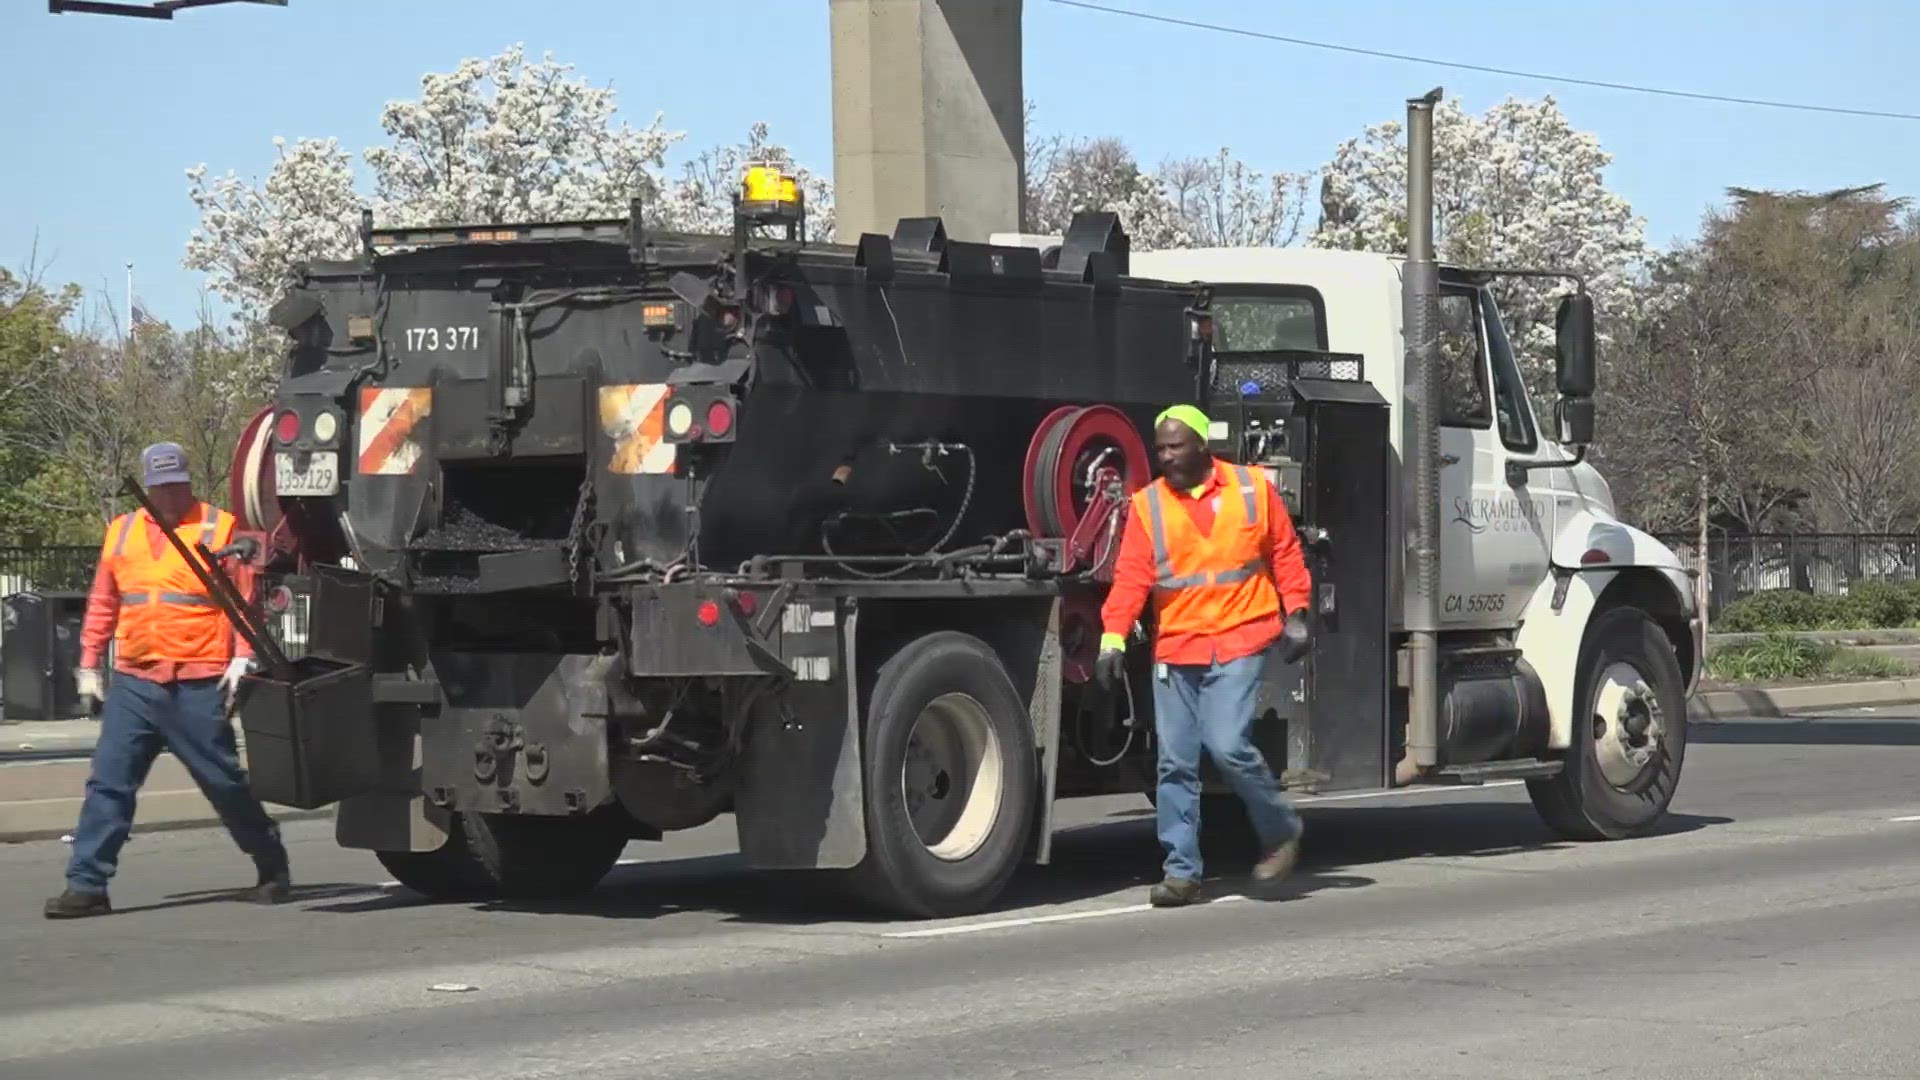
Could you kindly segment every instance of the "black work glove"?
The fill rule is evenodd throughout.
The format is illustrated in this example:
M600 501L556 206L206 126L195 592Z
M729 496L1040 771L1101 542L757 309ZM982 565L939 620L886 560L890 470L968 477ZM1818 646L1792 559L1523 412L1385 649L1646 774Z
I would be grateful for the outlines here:
M1305 657L1311 649L1312 640L1307 613L1303 610L1287 615L1280 641L1281 645L1280 653L1282 660L1288 663L1296 663Z
M1101 652L1096 659L1095 676L1100 685L1105 689L1111 691L1123 684L1125 679L1125 651L1109 649Z

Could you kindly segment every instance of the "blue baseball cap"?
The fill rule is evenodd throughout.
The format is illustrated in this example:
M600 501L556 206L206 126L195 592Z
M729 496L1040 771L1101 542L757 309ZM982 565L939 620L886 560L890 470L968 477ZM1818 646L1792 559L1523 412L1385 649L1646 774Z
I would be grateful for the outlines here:
M148 446L142 452L143 486L151 488L158 485L191 483L192 477L187 465L186 453L178 443L163 442Z

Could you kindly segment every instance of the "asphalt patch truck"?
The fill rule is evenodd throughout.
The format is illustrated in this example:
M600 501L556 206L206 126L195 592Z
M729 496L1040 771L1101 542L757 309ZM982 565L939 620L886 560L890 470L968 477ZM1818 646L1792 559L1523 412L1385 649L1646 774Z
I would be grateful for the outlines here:
M1102 602L1131 493L1150 481L1151 417L1170 402L1195 401L1213 417L1216 453L1266 470L1281 485L1313 569L1313 652L1299 665L1272 664L1259 704L1257 740L1294 798L1522 778L1545 821L1568 838L1622 838L1654 828L1671 802L1686 747L1686 700L1702 661L1689 577L1670 550L1616 518L1606 484L1585 457L1594 430L1594 306L1578 279L1559 307L1556 405L1549 430L1534 411L1484 270L1438 265L1432 247L1431 117L1436 94L1409 102L1409 250L1403 255L1268 249L1133 251L1114 214L1079 213L1063 237L950 240L936 217L839 244L810 242L794 180L771 165L746 170L730 237L651 232L637 203L623 220L377 229L363 212L358 255L309 264L271 314L291 341L273 401L249 424L236 453L232 505L263 542L267 611L307 610L305 650L249 677L239 707L255 792L292 808L336 807L337 842L373 852L399 881L431 898L558 898L592 890L629 844L731 815L752 868L822 871L896 916L949 917L987 909L1022 863L1048 863L1058 799L1154 789L1149 627L1136 626L1128 681L1111 693L1092 679ZM1243 813L1208 768L1207 820Z

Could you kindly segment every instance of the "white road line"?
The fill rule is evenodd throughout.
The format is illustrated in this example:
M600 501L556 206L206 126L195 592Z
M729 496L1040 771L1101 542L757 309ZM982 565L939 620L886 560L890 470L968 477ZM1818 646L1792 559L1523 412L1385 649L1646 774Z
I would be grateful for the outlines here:
M1920 822L1920 815L1908 815L1890 818L1889 821L1899 823Z
M1114 916L1152 910L1152 905L1143 903L1119 907L1015 918L885 933L884 938L923 938L955 935L997 929L1036 925ZM1245 900L1243 894L1230 894L1202 901L1199 906Z

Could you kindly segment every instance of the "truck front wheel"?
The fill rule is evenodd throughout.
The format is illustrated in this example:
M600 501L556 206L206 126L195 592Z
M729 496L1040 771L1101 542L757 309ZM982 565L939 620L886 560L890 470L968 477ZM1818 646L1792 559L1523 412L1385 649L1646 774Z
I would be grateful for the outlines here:
M882 666L870 696L863 754L867 855L852 877L869 904L908 918L948 917L981 911L998 896L1018 865L1030 836L1038 789L1035 745L1027 707L998 658L979 638L945 631L926 635L905 646Z
M1680 776L1687 739L1685 681L1671 641L1657 623L1638 607L1619 605L1599 612L1583 643L1578 667L1571 743L1564 755L1564 769L1556 776L1527 780L1529 793L1538 812L1558 834L1574 840L1616 839L1645 833L1666 813Z
M614 865L627 844L629 830L620 815L603 810L584 817L531 817L515 815L454 813L445 845L432 852L377 852L380 862L402 885L433 900L529 900L573 897L591 891Z

